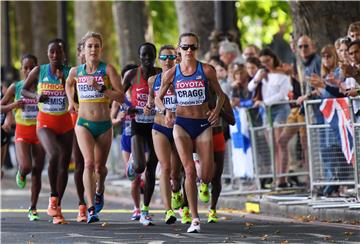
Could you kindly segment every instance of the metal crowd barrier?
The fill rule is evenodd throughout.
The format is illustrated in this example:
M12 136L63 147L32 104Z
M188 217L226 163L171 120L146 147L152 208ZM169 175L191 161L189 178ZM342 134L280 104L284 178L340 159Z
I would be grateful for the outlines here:
M353 157L350 164L346 159L342 151L341 142L338 137L335 129L331 128L330 124L326 122L323 115L320 110L320 106L323 100L311 100L305 102L305 114L307 130L308 152L310 167L310 190L312 202L308 204L315 208L350 207L355 204L356 198L341 197L329 198L334 193L339 192L339 187L347 187L353 190L355 196L359 201L359 178L360 154L360 131L359 124L355 122L355 116L350 102L346 109L350 109L351 113L351 119L350 123L353 127L353 131L354 135L353 139L354 149ZM360 98L350 100L353 101Z
M268 187L265 183L271 181L271 190L276 190L280 189L277 183L281 177L287 178L280 188L287 188L291 185L286 185L290 179L294 179L292 183L292 187L300 187L301 181L306 180L300 178L309 174L308 172L306 158L304 153L306 145L299 146L300 133L303 138L305 135L305 122L293 122L288 119L300 116L299 109L296 105L296 101L286 101L273 104L264 108L262 116L258 108L250 108L248 112L250 123L251 138L254 160L254 165L256 176L260 182L262 188ZM272 116L272 111L277 110L281 112L282 108L291 105L295 105L291 108L290 112L286 117L286 121L278 123L274 123ZM284 136L284 130L288 135L286 140L280 140L280 135ZM292 154L289 153L289 144L292 144ZM285 161L283 160L285 156Z
M305 155L306 137L306 131L305 122L297 122L287 123L287 118L284 123L273 123L271 115L273 109L278 109L282 105L289 106L291 103L295 105L296 101L285 101L283 102L275 103L264 108L248 108L247 113L250 129L251 144L253 159L254 180L253 182L254 186L251 190L241 189L237 191L228 194L266 193L272 190L278 190L277 182L281 177L285 177L288 181L292 179L292 186L281 186L287 189L290 187L293 189L299 188L303 189L305 185L301 182L308 180L308 165ZM281 141L274 135L286 130L292 135L285 140L281 140L283 147L275 145ZM299 108L295 106L289 115L293 116L298 116ZM276 161L282 160L282 157L279 157L280 153L287 154L286 161L276 163ZM303 138L304 145L299 144L300 133ZM280 167L281 164L288 166L286 167ZM289 148L293 152L289 154ZM279 150L276 152L276 148Z

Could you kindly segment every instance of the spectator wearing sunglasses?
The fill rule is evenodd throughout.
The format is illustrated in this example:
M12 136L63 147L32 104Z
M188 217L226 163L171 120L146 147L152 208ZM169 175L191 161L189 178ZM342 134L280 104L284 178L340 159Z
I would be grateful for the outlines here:
M211 125L215 124L219 117L219 114L224 104L225 96L216 77L216 70L210 65L201 63L196 58L196 51L199 46L199 41L197 35L193 33L184 33L180 35L178 45L182 57L182 61L163 75L162 83L159 94L155 99L155 104L161 111L165 112L167 121L172 121L172 113L167 112L163 100L169 87L173 84L177 101L176 116L173 132L175 143L182 163L184 168L186 177L185 182L185 188L193 221L187 231L189 233L196 233L200 232L200 222L197 205L196 172L195 164L193 158L193 149L195 148L200 160L201 168L201 184L199 197L204 203L210 200L208 184L213 178L214 160L214 155L210 153L213 149L213 141ZM210 111L208 105L210 88L216 93L217 97L215 108Z
M303 35L298 39L297 46L298 54L301 60L302 64L300 68L299 77L300 83L302 86L302 96L297 99L297 101L300 105L305 100L311 97L314 98L318 98L316 90L309 83L310 77L314 74L320 76L321 70L321 58L316 52L315 46L313 41L308 35ZM322 114L318 114L317 118L322 118ZM323 123L323 121L319 119L318 123Z
M165 218L166 224L172 224L176 222L176 217L173 209L177 209L181 207L183 203L182 196L180 189L181 186L180 179L181 162L175 146L173 135L173 121L165 121L165 114L160 113L161 109L155 108L159 112L156 113L152 130L152 136L153 138L155 151L161 166L160 187L162 200L166 209ZM151 110L154 105L154 99L158 94L161 84L162 74L168 70L175 66L176 55L176 51L174 47L170 45L165 45L160 48L158 59L163 72L149 78L149 94L146 106L144 108L144 114L150 114ZM176 101L173 87L171 85L164 97L163 102L165 106L165 112L174 114L176 110ZM171 185L170 179L173 181Z

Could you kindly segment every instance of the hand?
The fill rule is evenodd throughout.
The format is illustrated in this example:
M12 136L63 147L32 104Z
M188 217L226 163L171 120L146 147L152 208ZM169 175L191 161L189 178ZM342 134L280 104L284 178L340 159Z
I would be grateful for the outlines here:
M214 111L216 110L211 110L207 112L206 115L210 117L208 117L208 121L209 121L211 125L213 125L217 122L219 118L219 114Z
M308 99L308 96L307 95L303 95L303 96L298 97L296 103L299 105L301 105L304 101Z
M259 100L256 100L254 103L253 107L259 107L263 106L263 101Z
M5 123L2 125L2 129L6 132L9 133L11 130L11 124L9 123Z
M71 112L78 112L79 106L77 103L69 102L69 105L68 110Z
M165 119L165 125L170 128L172 128L174 126L175 122L174 116L172 112L170 110L166 110Z
M334 85L338 87L340 87L340 85L342 82L338 79L336 79L333 72L331 72L326 79L326 82L332 85Z
M13 103L13 107L16 108L20 108L24 107L24 102L21 100L17 100L17 101Z
M267 80L268 74L268 72L263 68L261 69L259 69L255 75L255 77L254 78L256 83L262 82L260 81L263 79Z
M352 66L348 63L342 62L341 61L339 65L345 77L352 77L356 72L356 68Z
M97 83L94 77L92 76L87 79L87 83L88 85L93 87L97 90L100 90L100 87Z
M324 82L318 75L314 74L312 74L309 80L310 85L315 88L323 88L325 87L325 83Z
M345 95L348 96L354 97L358 96L357 89L355 88L351 88L350 90L346 91Z
M150 106L149 106L147 103L145 107L143 107L144 114L147 116L151 114L151 110L152 110Z
M232 107L239 106L240 106L240 99L241 98L236 97L232 98L231 103Z
M126 115L126 113L124 110L123 112L119 112L116 119L117 120L121 121L125 119Z
M41 94L42 95L38 96L37 97L38 102L43 103L48 101L49 97L47 95Z

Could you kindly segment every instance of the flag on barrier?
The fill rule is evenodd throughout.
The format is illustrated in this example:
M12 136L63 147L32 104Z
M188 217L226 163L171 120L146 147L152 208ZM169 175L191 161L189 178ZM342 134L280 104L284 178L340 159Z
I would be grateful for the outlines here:
M250 134L249 130L249 126L246 114L246 108L233 107L233 110L236 123L232 126L230 126L230 130L232 142L232 151L233 173L234 177L244 177L253 178L254 176L252 157L251 148Z
M353 144L353 126L351 122L350 111L350 103L348 98L337 98L335 99L324 99L321 104L320 109L323 115L326 122L330 124L331 128L335 131L341 143L342 151L349 165L350 164L353 156L354 145Z

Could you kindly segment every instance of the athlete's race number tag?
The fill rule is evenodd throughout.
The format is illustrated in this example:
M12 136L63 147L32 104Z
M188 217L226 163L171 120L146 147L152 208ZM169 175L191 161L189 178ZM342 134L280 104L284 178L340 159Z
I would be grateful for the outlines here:
M88 84L88 80L93 79L100 85L104 85L104 81L102 76L80 76L77 83L77 87L79 98L80 101L87 100L94 100L102 98L104 98L104 94L95 89L95 87L91 85Z
M23 98L22 101L24 105L22 109L22 114L21 112L22 118L22 119L27 120L32 120L36 119L38 112L38 107L37 100L35 99L27 99Z
M156 113L155 109L152 109L150 113L150 115L145 115L141 106L141 108L137 107L136 110L135 121L138 123L153 123Z
M186 81L177 82L176 85L176 94L177 104L181 106L186 106L199 105L204 103L206 97L205 94L205 88L204 81L202 80L184 80Z

